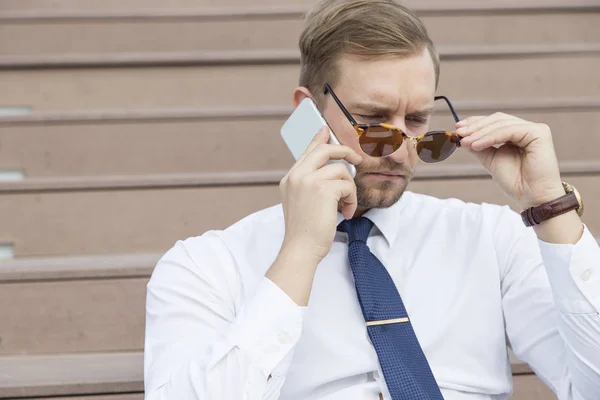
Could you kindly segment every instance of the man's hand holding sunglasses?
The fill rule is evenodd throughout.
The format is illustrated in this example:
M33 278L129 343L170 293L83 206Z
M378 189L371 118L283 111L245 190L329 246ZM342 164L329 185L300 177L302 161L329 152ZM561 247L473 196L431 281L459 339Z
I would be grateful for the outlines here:
M491 175L502 191L515 200L525 209L557 199L565 194L561 180L558 162L553 143L551 130L546 124L527 121L504 113L496 113L488 116L475 116L464 119L457 123L457 134L462 137L461 146L471 150ZM576 243L583 231L582 223L576 213L572 212L550 220L536 227L536 232L542 240L555 243Z

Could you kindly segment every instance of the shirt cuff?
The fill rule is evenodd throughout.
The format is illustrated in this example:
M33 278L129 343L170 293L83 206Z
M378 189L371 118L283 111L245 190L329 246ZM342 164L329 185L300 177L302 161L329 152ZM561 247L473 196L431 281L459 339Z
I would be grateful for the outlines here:
M600 248L596 240L585 225L583 235L575 245L569 244L553 244L538 240L542 257L558 308L565 313L576 314L596 314L600 312L600 267L596 264L600 256Z
M266 376L270 375L273 371L293 349L300 339L305 308L299 306L280 288L268 278L263 278L256 292L255 296L247 306L241 312L236 320L233 335L234 344L247 354L254 363L258 365Z

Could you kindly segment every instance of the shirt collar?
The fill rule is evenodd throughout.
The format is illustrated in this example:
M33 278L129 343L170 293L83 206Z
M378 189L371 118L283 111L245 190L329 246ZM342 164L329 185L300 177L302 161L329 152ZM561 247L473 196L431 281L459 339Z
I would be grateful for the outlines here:
M411 193L407 191L401 197L395 204L388 208L375 208L369 210L363 215L372 221L377 229L384 237L390 246L394 242L398 233L398 229L400 225L400 219L402 212L408 204ZM338 225L342 222L343 218L342 214L338 212L337 215L337 221Z

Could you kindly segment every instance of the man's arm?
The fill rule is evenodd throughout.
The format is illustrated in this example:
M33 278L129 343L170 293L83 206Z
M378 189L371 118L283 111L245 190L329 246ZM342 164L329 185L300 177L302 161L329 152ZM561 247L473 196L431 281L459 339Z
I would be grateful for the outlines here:
M341 164L327 165L330 159L344 159L356 165L362 158L347 146L327 144L330 132L324 126L300 158L281 181L285 229L283 244L276 259L257 289L244 287L232 257L227 248L214 233L180 243L160 260L148 286L146 322L145 369L146 398L150 400L212 399L277 400L293 350L301 334L303 306L307 304L316 268L331 247L336 231L338 205L345 217L352 217L357 207L356 186L346 167Z
M277 400L295 345L300 337L303 311L280 289L266 278L258 282L255 288L243 287L233 261L224 245L214 232L179 243L160 260L148 285L146 312L145 375L146 400L260 399Z
M503 305L508 340L517 357L528 363L538 375L557 395L562 400L596 400L600 391L600 270L598 263L600 259L600 248L588 229L575 244L549 244L538 238L535 231L524 226L518 214L507 210L500 216L495 238L497 245L499 263L503 269L502 276ZM553 232L545 232L547 240Z

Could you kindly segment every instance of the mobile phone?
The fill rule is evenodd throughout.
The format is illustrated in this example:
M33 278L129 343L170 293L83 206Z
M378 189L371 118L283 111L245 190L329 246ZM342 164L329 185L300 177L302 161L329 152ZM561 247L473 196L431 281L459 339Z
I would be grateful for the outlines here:
M330 133L329 143L339 145L340 143L312 100L306 97L296 108L281 128L281 135L288 148L296 160L305 152L314 137L323 126L328 126ZM331 160L327 163L343 163L347 168L353 179L356 175L356 169L354 165L344 160Z

